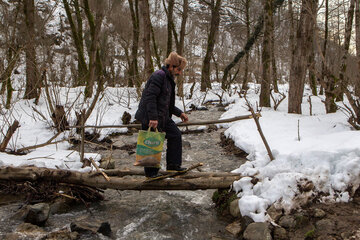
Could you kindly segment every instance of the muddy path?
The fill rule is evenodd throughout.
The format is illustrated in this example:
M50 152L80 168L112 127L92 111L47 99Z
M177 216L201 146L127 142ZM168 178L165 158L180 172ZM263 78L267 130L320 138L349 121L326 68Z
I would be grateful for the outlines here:
M51 215L43 228L46 233L64 229L69 229L70 223L82 219L89 221L97 221L108 222L113 232L109 238L100 234L80 235L80 239L182 239L220 239L229 240L237 238L226 231L225 227L232 222L230 218L222 216L217 211L211 198L215 190L181 191L127 191L105 190L104 194L105 200L93 203L87 208L82 204L71 205L67 210L56 211ZM204 129L204 132L183 134L183 166L188 166L200 162L205 163L200 171L230 171L239 167L246 159L228 152L220 145L220 135L225 129L210 130L205 127L194 126L186 129L190 131ZM128 135L121 135L111 138L116 149L112 151L98 150L93 146L87 146L87 151L97 152L105 157L111 155L115 162L115 168L126 169L138 169L133 164L135 157L134 153L137 134ZM9 233L14 232L21 221L14 217L22 206L23 202L15 202L3 201L7 203L0 206L0 239L6 238L11 239ZM210 106L208 111L192 111L189 115L190 121L201 120L217 120L222 113L217 106ZM29 235L21 235L16 235L16 239L29 239ZM166 169L164 153L162 158L162 169ZM186 131L185 127L181 130Z

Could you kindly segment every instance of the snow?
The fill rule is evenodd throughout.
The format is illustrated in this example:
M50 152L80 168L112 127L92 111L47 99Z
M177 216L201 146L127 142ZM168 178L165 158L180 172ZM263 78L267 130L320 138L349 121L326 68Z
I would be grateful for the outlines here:
M288 212L315 196L321 201L328 202L346 202L351 200L351 194L359 186L360 164L360 135L358 131L353 131L347 121L347 116L341 110L331 114L325 114L323 96L317 97L312 96L312 115L310 115L310 104L308 103L309 89L306 87L302 107L303 115L287 114L287 98L281 103L276 111L272 108L263 108L261 112L260 124L275 159L271 161L253 119L244 120L219 125L226 128L225 135L234 140L234 144L248 153L247 162L240 166L234 165L233 172L241 174L242 178L234 183L233 187L240 199L239 204L241 214L249 216L258 222L271 220L265 211L271 204ZM14 120L19 120L20 126L8 145L8 150L13 150L46 142L56 134L50 120L45 120L37 113L33 111L33 107L43 114L46 119L51 119L45 97L43 93L37 106L30 100L21 100L22 93L13 92L14 105L10 110L2 109L0 119L3 135ZM70 144L65 140L72 136L80 137L71 129L61 134L55 139L58 143L31 150L25 155L13 155L5 153L0 153L0 167L7 166L22 166L33 165L39 167L57 168L85 172L90 171L91 167L82 168L79 151L70 150ZM86 125L122 125L121 115L126 111L134 116L138 103L135 89L115 87L117 88L106 88L88 121ZM74 104L73 108L66 114L71 125L76 124L75 111L89 107L91 100L83 100L83 88L56 88L57 94L57 104L64 105L66 110ZM221 96L225 103L230 103L221 119L250 114L243 98L239 98L236 86L233 86L231 95L226 93ZM213 89L205 94L199 91L200 86L196 83L192 98L185 99L185 106L187 110L191 104L198 106L209 100L218 100L221 95L220 84L214 84ZM258 99L258 85L251 85L247 97L256 109ZM99 130L102 138L115 131L125 131L125 129L116 129L111 128ZM101 159L101 155L94 153L85 153L86 159L91 157L97 162ZM301 191L300 187L311 183L314 187L306 191ZM191 84L185 84L186 97L189 97ZM184 109L182 101L177 99L176 104L179 108ZM280 90L286 93L288 86L282 85Z
M325 114L324 105L321 98L313 97L312 104L313 116L309 115L309 105L305 96L303 102L303 115L286 113L287 104L285 100L278 111L268 108L263 108L261 112L260 125L273 154L275 159L271 162L253 119L240 121L232 124L227 124L226 136L232 138L237 146L247 152L249 161L232 171L243 176L248 176L234 183L234 188L240 197L239 206L242 214L252 217L256 221L265 221L271 218L266 214L266 208L273 204L289 211L297 206L301 200L309 198L311 194L315 196L321 193L325 195L319 199L323 201L329 201L346 202L350 200L349 189L355 190L359 186L360 164L360 149L359 145L360 135L358 131L352 130L347 122L347 117L341 110L331 114ZM221 118L226 118L234 116L248 114L244 99L237 99L235 103L229 106L227 111ZM313 183L315 187L308 193L302 194L299 189L299 185L304 179ZM251 89L247 97L254 107L258 97ZM251 177L255 177L260 180L255 184L251 184Z

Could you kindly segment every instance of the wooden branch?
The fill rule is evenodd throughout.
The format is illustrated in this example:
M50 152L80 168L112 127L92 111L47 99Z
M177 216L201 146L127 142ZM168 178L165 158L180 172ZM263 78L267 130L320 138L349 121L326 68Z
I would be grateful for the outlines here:
M147 183L156 181L161 180L168 178L173 177L180 175L186 174L187 172L192 170L201 166L203 166L203 163L198 163L194 165L185 170L185 172L179 172L167 173L161 176L160 177L147 179L145 182Z
M45 116L38 110L34 107L32 107L33 110L40 115L43 119L44 120L46 121L47 120Z
M68 139L64 139L57 141L53 142L51 141L55 139L55 138L61 134L61 132L58 132L57 134L50 138L47 142L40 144L26 147L18 149L17 150L18 153L34 149L42 147L53 144L55 144L65 141L70 140Z
M273 156L272 152L263 133L257 116L256 115L252 107L248 101L246 97L244 97L253 117L255 122L257 126L258 131L260 135L265 146L271 161L275 159Z
M186 179L181 177L165 179L157 182L144 183L145 177L127 178L110 177L110 182L109 182L101 176L94 176L90 173L83 173L74 171L54 169L30 167L14 168L16 167L7 167L3 168L0 168L0 180L27 181L35 181L40 179L57 181L61 183L67 183L79 185L82 185L104 189L131 190L187 190L229 188L233 182L238 180L242 177L240 175L234 176L212 177L201 177L193 179Z
M4 152L12 136L15 132L19 126L19 122L16 120L14 120L13 124L9 128L1 144L0 145L0 152Z
M187 175L182 175L181 178L190 178L211 177L225 177L234 176L238 176L240 175L236 173L222 172L189 172L185 174ZM143 176L144 174L144 170L139 168L135 169L130 169L126 170L114 169L104 170L104 174L105 173L109 176L114 176L121 177L134 175ZM169 172L160 169L159 173L162 174L166 174ZM96 172L92 173L91 172L91 176L97 176L101 174L97 172Z
M102 171L100 169L96 164L94 160L92 159L94 158L90 158L90 161L97 171L102 174L105 179L109 182L110 180L110 178L106 175L107 174Z
M253 118L253 116L251 115L242 115L244 116L240 116L227 119L217 120L205 121L191 122L186 122L177 123L177 126L182 126L201 125L206 125L213 124L226 123L240 120L244 120ZM84 126L84 128L141 128L141 124L126 124L122 125L102 125L104 126L88 125ZM81 126L71 126L68 128L81 128ZM260 114L256 114L257 117L261 117L261 115Z

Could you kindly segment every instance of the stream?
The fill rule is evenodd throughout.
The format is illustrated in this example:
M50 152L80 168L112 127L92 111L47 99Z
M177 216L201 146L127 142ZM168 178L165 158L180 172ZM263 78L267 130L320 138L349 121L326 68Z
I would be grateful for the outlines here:
M88 209L82 204L71 206L70 210L63 213L51 214L43 229L47 232L57 231L63 229L69 229L70 223L78 219L89 219L88 221L97 220L110 223L112 233L111 238L101 234L79 235L79 239L156 239L160 240L165 239L173 240L194 239L231 240L237 238L226 231L225 228L232 220L219 215L211 198L215 190L179 191L118 191L109 189L104 192L105 200L91 204ZM220 146L220 135L225 129L209 131L205 129L203 133L183 134L183 166L187 167L198 162L204 163L200 170L214 172L218 171L228 172L239 167L246 160L227 152ZM12 217L24 203L14 200L8 200L0 199L0 239L13 239L9 233L14 232L17 226L23 222ZM115 161L115 168L125 168L136 169L133 165L135 154L130 150L121 150L117 149L112 151L112 157ZM222 113L215 105L210 105L208 111L192 111L189 115L189 121L217 120ZM112 138L114 146L122 146L136 143L137 134L131 135L120 135ZM110 151L96 151L104 156L108 155ZM163 153L162 169L166 169L165 162L165 156ZM200 126L191 126L190 130L198 129ZM40 236L34 236L34 239L44 239ZM23 239L32 239L27 235Z

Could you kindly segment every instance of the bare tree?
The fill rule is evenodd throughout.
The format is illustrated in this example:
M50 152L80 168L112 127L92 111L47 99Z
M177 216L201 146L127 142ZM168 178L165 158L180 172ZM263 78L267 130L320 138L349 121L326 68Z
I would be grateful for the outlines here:
M301 106L305 82L306 70L307 63L310 51L309 50L312 46L312 39L314 32L311 31L316 23L316 19L317 5L317 0L302 0L300 19L297 30L296 37L296 44L293 61L291 64L289 86L289 99L288 112L293 113L302 114Z
M259 100L260 106L261 107L269 107L271 106L270 99L270 88L271 76L270 72L271 58L270 54L271 50L271 41L272 19L273 15L271 5L271 0L266 0L264 3L264 23L265 27L264 32L262 52L262 66L263 70L261 83L260 102Z
M133 88L134 84L138 87L141 85L141 81L139 79L138 63L137 59L138 55L138 48L140 31L139 24L138 0L128 0L130 9L132 25L132 34L133 38L131 52L131 57L129 69L129 73L128 86Z
M345 35L343 47L344 48L344 52L342 58L341 67L339 76L340 86L341 91L337 95L336 100L341 101L343 100L343 96L344 94L345 88L347 88L349 82L348 79L347 74L346 76L347 65L346 61L348 57L350 44L352 26L353 22L354 14L354 8L355 0L351 0L350 2L350 6L348 11L347 20L345 27Z
M325 24L324 35L324 40L322 52L322 57L323 59L321 67L321 79L320 77L321 88L325 90L325 108L327 113L331 113L336 112L337 108L336 104L335 103L335 77L331 74L329 74L328 68L326 65L326 61L325 61L327 54L328 37L329 33L329 28L328 24L329 20L329 0L325 0L325 19L324 26Z
M205 1L201 1L208 5L211 11L210 31L209 32L207 43L207 49L205 57L203 61L202 71L201 76L201 91L206 91L206 89L211 89L210 74L210 64L212 53L214 49L216 38L217 33L219 28L220 20L220 16L221 0L211 0L211 4Z
M242 85L242 90L246 91L247 89L248 91L249 71L249 53L246 53L245 58L245 64L244 75ZM246 39L250 39L250 1L252 0L245 0L245 12L246 30Z
M165 1L163 0L164 9L165 9L167 16L167 45L166 58L172 51L172 39L173 33L172 35L173 29L173 20L174 0L168 0L168 6L166 9Z
M85 59L84 47L83 32L83 28L82 13L79 5L79 1L78 0L74 0L73 3L75 15L76 23L75 22L72 15L72 11L69 4L68 0L63 0L64 7L66 12L67 18L69 22L74 43L75 48L77 52L77 65L78 69L77 74L77 78L74 86L85 85L85 80L88 70L87 65Z
M23 3L25 19L26 30L25 31L27 40L28 39L32 41L27 41L25 48L26 58L26 85L24 99L31 99L33 98L38 99L40 95L40 81L38 77L37 63L36 56L36 47L35 16L35 7L34 0L24 0Z
M356 49L357 61L358 69L360 69L360 0L356 0L355 18L356 44ZM356 96L360 96L360 74L358 71L357 76L357 78L355 82L355 92Z
M150 37L151 35L151 26L150 15L149 4L148 0L144 0L140 1L140 10L142 14L143 18L143 25L144 33L143 37L144 51L145 65L144 70L145 78L146 78L151 75L154 70L153 69L153 65L151 57Z

